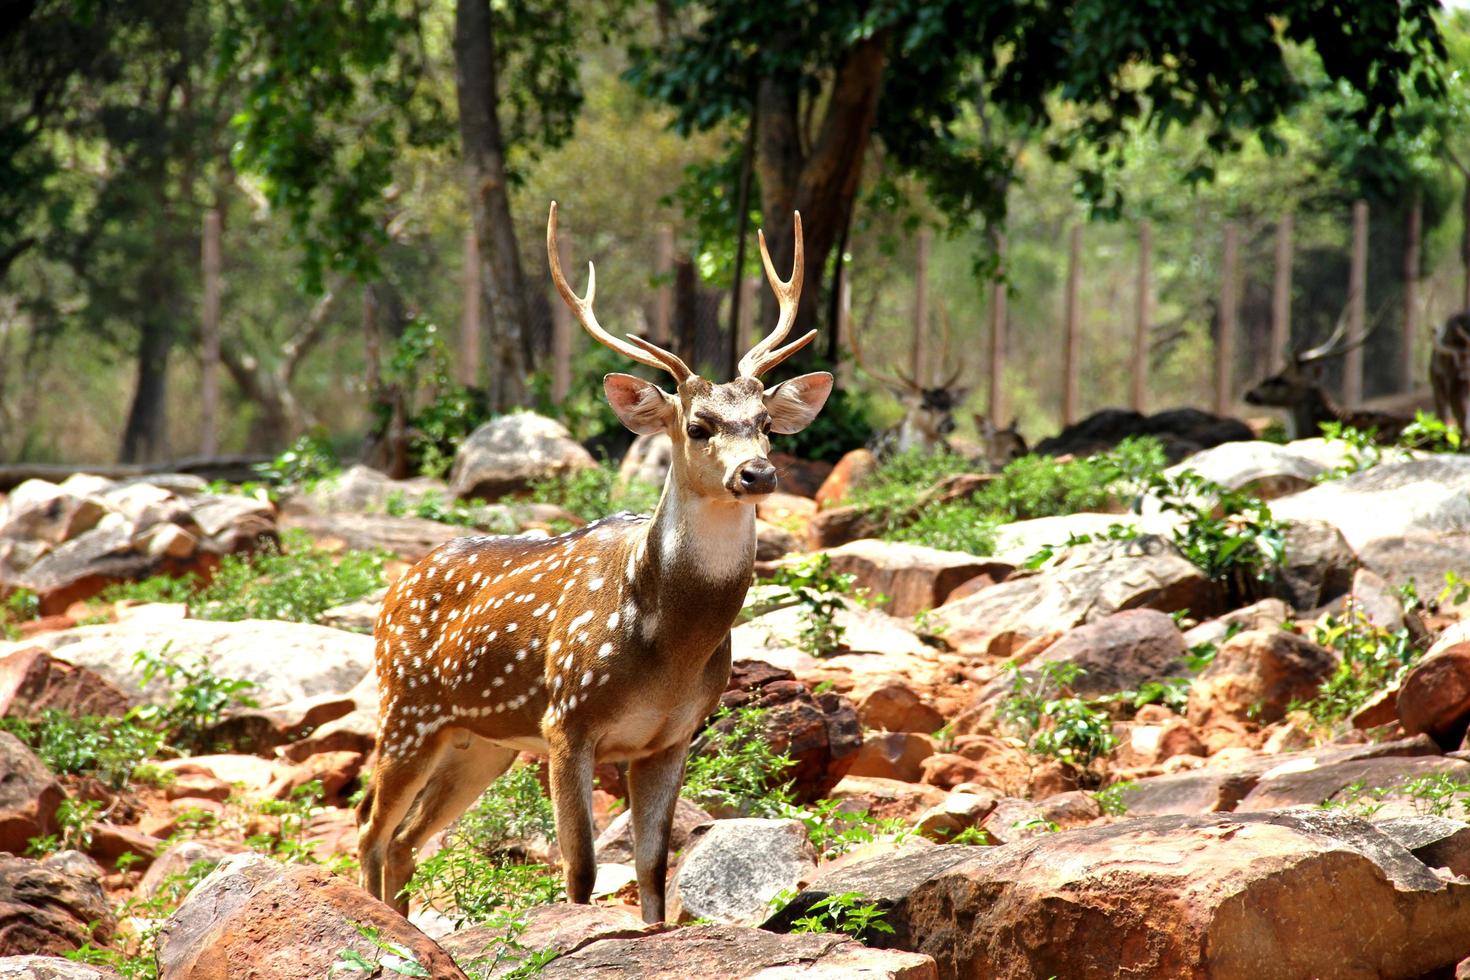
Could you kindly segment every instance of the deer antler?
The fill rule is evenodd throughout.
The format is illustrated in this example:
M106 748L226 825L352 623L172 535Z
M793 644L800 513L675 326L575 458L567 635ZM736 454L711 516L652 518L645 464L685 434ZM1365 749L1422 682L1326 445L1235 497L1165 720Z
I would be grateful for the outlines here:
M941 349L940 364L946 363L951 355L951 343L952 337L950 319L946 306L941 305L939 310L941 322ZM952 390L966 370L965 358L961 356L957 360L956 366L952 372L940 386L944 390Z
M1344 354L1355 348L1363 346L1383 322L1381 311L1359 338L1344 343L1347 326L1346 311L1339 319L1332 333L1327 340L1320 344L1294 354L1294 360L1300 366Z
M816 338L817 330L812 330L786 346L777 348L790 331L797 314L804 276L804 251L800 211L794 213L794 250L793 267L790 279L783 282L776 273L762 230L758 232L760 250L767 278L779 301L780 313L775 328L749 351L739 362L738 373L740 377L755 378L774 367L800 350Z
M596 285L594 265L589 261L589 279L585 298L577 296L567 281L560 264L557 246L557 205L554 200L550 206L547 229L547 246L549 267L554 282L565 303L574 312L585 331L600 343L641 364L668 371L680 384L694 373L678 356L639 337L630 335L626 340L617 339L601 327L593 312Z

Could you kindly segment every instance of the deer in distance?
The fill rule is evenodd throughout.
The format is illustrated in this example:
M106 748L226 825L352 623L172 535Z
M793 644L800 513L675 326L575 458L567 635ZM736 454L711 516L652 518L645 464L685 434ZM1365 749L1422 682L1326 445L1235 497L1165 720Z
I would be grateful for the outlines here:
M361 881L370 893L406 913L403 889L414 869L416 848L463 813L523 749L547 755L554 815L570 901L589 902L595 874L591 791L595 764L626 761L641 915L649 923L664 919L668 841L690 740L717 704L730 674L729 632L753 577L756 504L776 489L776 469L768 458L770 434L795 434L813 421L831 392L833 378L825 371L801 375L766 389L758 379L815 339L814 330L781 347L796 317L804 270L800 215L796 214L794 265L789 281L779 279L761 234L764 271L779 300L778 324L739 361L737 379L718 385L696 375L678 356L637 336L618 339L600 326L593 312L596 273L590 262L586 298L576 296L561 270L556 246L557 210L552 202L547 225L548 260L554 284L589 336L631 360L672 374L675 392L625 373L607 374L603 390L621 422L635 433L667 432L674 456L653 516L618 514L556 537L472 536L448 542L409 569L390 589L375 625L375 664L381 692L378 762L359 810Z
M1464 434L1470 407L1470 310L1452 315L1435 331L1430 359L1429 373L1437 417L1447 423L1453 423Z
M1244 401L1252 406L1282 408L1288 410L1289 436L1294 439L1318 436L1324 423L1338 423L1365 431L1374 430L1376 441L1386 444L1394 443L1411 419L1380 411L1346 409L1337 405L1323 387L1321 373L1323 363L1365 343L1373 331L1369 329L1358 341L1345 342L1346 321L1340 321L1333 333L1326 341L1313 347L1289 352L1284 369L1261 381L1244 394Z

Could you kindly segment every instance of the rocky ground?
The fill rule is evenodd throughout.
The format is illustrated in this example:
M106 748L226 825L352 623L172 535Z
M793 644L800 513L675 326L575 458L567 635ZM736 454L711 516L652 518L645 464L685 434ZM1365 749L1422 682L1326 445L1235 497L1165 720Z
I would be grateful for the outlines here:
M1225 443L1158 475L1131 514L1116 507L1004 524L986 556L879 538L887 525L847 493L870 464L859 457L799 473L811 495L780 494L761 507L759 584L733 634L736 665L722 713L700 739L674 832L669 925L645 926L638 917L620 773L598 772L598 901L583 908L556 901L555 860L534 760L445 839L407 922L355 886L353 801L371 761L377 702L367 633L383 580L465 528L554 530L572 520L569 501L456 506L446 484L390 481L362 467L278 498L181 478L22 484L0 504L0 594L8 594L0 683L0 978L432 976L781 977L1447 977L1470 974L1470 634L1460 620L1470 562L1470 458L1398 453L1357 461L1337 442ZM591 466L553 427L524 422L468 443L451 481L464 496L515 493L544 476ZM333 556L272 606L291 566L246 566L237 557L284 539L291 548ZM108 584L191 573L258 598L163 590L120 599ZM392 555L361 566L375 578L334 604L328 586L366 548ZM997 478L979 473L933 487L926 500L962 501Z

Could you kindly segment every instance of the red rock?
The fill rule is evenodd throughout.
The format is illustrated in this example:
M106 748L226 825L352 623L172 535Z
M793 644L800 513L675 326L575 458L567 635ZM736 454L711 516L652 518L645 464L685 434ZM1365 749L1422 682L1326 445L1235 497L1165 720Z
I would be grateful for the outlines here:
M984 770L979 763L955 753L937 753L921 760L922 782L948 790L963 783L980 782L984 775Z
M881 607L889 614L903 618L911 617L923 610L935 608L943 604L953 590L984 571L989 563L966 553L945 551L913 544L886 541L869 538L850 542L827 552L835 573L853 575L858 587L868 589L870 594L887 596L887 602Z
M211 800L222 803L229 799L233 793L232 787L220 779L202 772L181 772L164 788L165 796L169 801L190 798Z
M364 758L363 753L348 751L315 753L296 764L291 771L279 778L268 788L267 793L280 800L290 799L299 788L315 780L320 780L322 787L321 799L329 803L337 801L343 792L357 777L363 766Z
M144 833L136 827L121 826L105 821L97 821L91 828L91 843L87 850L89 855L108 865L116 865L118 859L126 854L140 858L132 866L139 870L147 869L165 842L160 839Z
M574 952L594 942L607 939L628 939L659 931L661 927L645 925L638 916L626 910L601 906L558 903L530 908L523 913L515 931L501 926L480 925L459 931L441 940L441 947L458 961L474 969L473 961L486 957L486 950L491 949L490 958L503 954L508 962L501 965L513 966L521 958L504 943L510 937L526 952L550 950L559 956Z
M1401 681L1397 701L1398 717L1405 731L1411 734L1426 733L1446 748L1454 748L1464 736L1470 721L1470 642L1462 642L1434 651L1416 664Z
M860 448L847 452L834 466L815 494L815 500L819 507L825 510L839 505L843 503L850 489L856 485L876 467L876 459L869 450Z
M862 811L877 819L903 818L909 819L942 802L948 795L946 791L935 786L874 777L863 777L848 775L837 783L829 793L829 798L839 802L842 810L849 812Z
M900 683L891 683L871 691L860 700L857 707L858 717L863 726L868 729L892 732L910 732L930 734L942 728L945 723L943 715L908 686Z
M0 956L31 954L64 954L91 940L103 946L111 940L117 924L100 882L101 872L92 861L74 852L63 852L38 861L0 854Z
M952 840L961 833L971 828L978 827L994 809L1001 797L992 790L983 789L976 793L950 792L945 801L920 815L914 826L915 831L940 844Z
M130 707L129 697L97 673L54 657L39 646L15 651L0 658L0 716L35 720L46 710L54 709L74 717L89 715L121 717Z
M49 835L57 832L56 812L65 795L55 778L26 746L8 732L0 732L0 852L24 853L31 838Z
M1276 629L1243 631L1221 646L1212 662L1190 688L1187 715L1191 723L1200 726L1221 723L1268 723L1282 719L1291 704L1312 699L1338 666L1336 654L1294 633Z
M848 770L849 775L889 778L909 782L919 782L923 775L922 762L933 754L933 743L929 737L911 732L870 732L865 735L862 747Z
M778 486L782 492L808 498L813 497L833 469L833 464L816 460L803 460L784 452L773 452L769 456L772 463L776 466L778 474Z

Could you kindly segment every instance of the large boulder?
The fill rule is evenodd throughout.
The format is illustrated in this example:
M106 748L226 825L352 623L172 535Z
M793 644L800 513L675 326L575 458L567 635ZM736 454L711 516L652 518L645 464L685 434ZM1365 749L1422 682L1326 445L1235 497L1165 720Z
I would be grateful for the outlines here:
M764 930L728 925L702 925L625 939L603 939L554 960L535 974L544 980L596 977L608 980L728 980L797 978L859 980L939 980L932 957L919 954L869 948L845 937L829 934L779 935Z
M816 869L816 856L804 824L796 820L740 818L715 821L696 831L673 876L670 917L676 921L700 919L727 924L754 925L767 918L771 900L784 891L793 890Z
M1451 967L1470 952L1470 881L1440 878L1393 839L1361 820L1332 811L1291 810L1268 813L1145 818L1039 836L998 848L939 847L850 866L802 893L768 928L785 926L825 896L856 890L877 901L896 931L875 941L931 954L945 976L1006 978L1152 976L1209 977L1215 980L1267 980L1315 976L1341 978L1415 977Z
M828 552L834 573L853 575L857 586L888 597L882 609L894 616L908 618L923 610L939 607L956 587L984 571L992 563L966 553L946 551L913 544L891 542L870 538L851 542Z
M351 949L372 963L382 959L385 951L361 933L364 926L375 930L379 941L405 949L435 980L465 980L465 974L442 949L397 913L345 879L313 866L284 866L254 854L241 854L224 861L190 893L187 899L165 924L157 941L161 980L226 980L246 976L262 980L316 980L329 974L342 951Z
M1203 725L1225 721L1243 724L1249 722L1269 723L1283 719L1290 704L1311 700L1338 666L1337 654L1299 635L1279 628L1243 631L1221 645L1214 658L1190 688L1187 715L1192 724Z
M672 459L673 448L671 438L664 432L638 435L631 443L619 465L618 479L622 485L638 482L657 487L664 485Z
M1276 595L1296 609L1304 611L1315 610L1347 592L1351 586L1353 574L1358 564L1356 555L1336 526L1321 520L1299 519L1289 522L1284 537L1284 561L1273 586Z
M56 811L65 795L57 780L25 745L8 732L0 732L0 852L24 853L31 838L44 836L57 832Z
M1397 698L1398 717L1405 731L1411 734L1426 733L1447 748L1454 748L1461 742L1470 724L1470 642L1461 642L1435 650L1416 664L1401 681Z
M0 980L118 980L120 974L108 967L87 965L60 957L29 955L16 956L0 956Z
M1135 689L1141 684L1187 673L1184 659L1188 653L1178 627L1170 616L1152 609L1127 609L1070 630L1019 670L1026 678L1038 678L1045 664L1066 664L1080 669L1069 687L1079 696L1094 696ZM1013 677L1004 673L986 684L957 723L958 729L968 731L984 726L1000 703L1013 692Z
M1191 471L1229 490L1243 490L1263 499L1272 499L1310 488L1328 468L1309 454L1298 451L1291 446L1256 440L1229 442L1202 450L1166 471L1166 475L1177 475L1184 471Z
M416 562L437 547L473 531L468 528L413 516L393 516L385 514L338 512L334 513L296 513L283 515L281 522L283 528L304 530L319 544L329 547L359 550L380 550L410 562ZM512 525L503 530L515 530Z
M526 956L546 951L562 956L575 952L594 942L610 939L630 939L658 931L658 927L645 925L638 916L624 909L605 906L558 903L532 907L519 915L514 927L487 924L469 927L442 938L440 946L476 978L495 978L514 971L523 976L529 965L522 962Z
M1470 531L1470 457L1444 454L1398 462L1386 463L1272 502L1273 515L1294 520L1315 519L1334 524L1354 550L1361 550L1374 539L1406 535L1412 532L1459 533Z
M946 604L929 617L926 629L938 641L961 653L1009 657L1027 641L1057 629L1065 629L1089 623L1126 609L1146 608L1168 613L1186 609L1200 616L1217 612L1222 599L1217 585L1166 540L1154 535L1145 535L1130 541L1104 541L1067 548L1039 572L1017 573L962 600Z
M1448 572L1463 573L1470 569L1470 532L1411 531L1402 535L1378 537L1364 544L1359 551L1358 558L1364 566L1376 572L1394 586L1415 582L1423 595L1430 595L1442 585Z
M396 480L382 472L358 463L333 476L319 481L303 495L289 498L283 506L283 514L316 511L330 513L344 512L353 513L383 512L392 499L410 507L430 499L448 499L449 486L442 481L426 477Z
M37 861L0 853L0 956L31 954L63 954L78 948L90 940L105 946L116 930L116 920L101 884L101 870L88 858L74 851L65 851Z
M316 625L267 620L229 622L185 620L165 624L133 621L89 626L39 635L23 645L38 647L66 661L93 670L118 687L149 703L164 703L172 694L161 676L139 689L140 676L132 660L135 653L143 650L171 655L188 662L201 655L215 676L252 681L256 686L247 693L262 707L272 707L305 698L347 692L373 667L373 638ZM22 644L0 644L0 658L22 648Z
M39 647L28 647L0 655L0 716L34 720L47 710L57 710L72 717L95 716L122 716L132 704L128 695L97 673L56 658Z
M794 761L791 768L778 776L781 781L790 780L798 802L810 802L823 797L843 776L861 748L862 734L855 710L848 698L834 692L813 693L790 673L761 663L735 663L728 690L721 696L721 706L736 709L751 707L764 709L765 737L774 752L788 752ZM729 734L737 719L732 716L710 727ZM705 738L697 738L692 752L708 751Z
M595 842L595 853L599 863L635 864L635 853L631 809L626 808L611 821ZM681 797L676 802L668 845L671 854L676 854L685 848L695 831L712 822L714 818L704 810Z
M560 422L529 412L519 412L502 416L479 426L459 447L449 478L451 492L457 497L493 500L528 488L534 483L596 466L596 462L588 451L575 441Z
M1421 756L1412 758L1386 757L1346 760L1311 766L1295 760L1289 761L1263 773L1256 785L1236 806L1236 812L1259 811L1298 806L1318 806L1333 801L1350 803L1360 796L1372 798L1378 790L1381 794L1393 795L1415 780L1427 777L1446 776L1450 781L1464 782L1470 779L1470 763L1448 757Z

